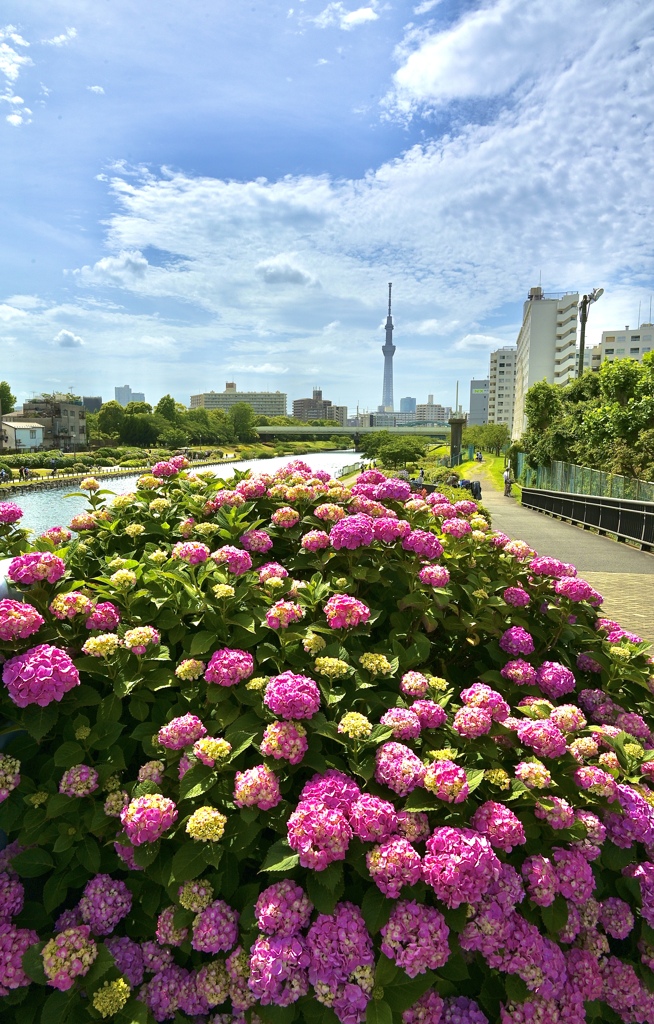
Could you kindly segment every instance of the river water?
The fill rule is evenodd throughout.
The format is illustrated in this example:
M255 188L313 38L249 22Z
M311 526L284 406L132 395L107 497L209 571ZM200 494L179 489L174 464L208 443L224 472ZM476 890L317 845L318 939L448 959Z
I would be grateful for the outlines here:
M38 534L55 525L67 526L73 516L88 507L86 497L65 497L77 488L72 484L68 483L59 488L32 492L17 496L14 500L25 513L20 525ZM325 470L335 475L345 467L355 463L358 458L352 449L345 451L311 453L300 456L285 456L262 460L240 461L227 464L198 465L197 469L215 469L220 477L227 479L233 475L234 469L251 469L254 474L261 472L272 473L294 458L300 458L315 470ZM112 478L105 474L95 473L103 488L120 494L133 490L137 480L143 473Z

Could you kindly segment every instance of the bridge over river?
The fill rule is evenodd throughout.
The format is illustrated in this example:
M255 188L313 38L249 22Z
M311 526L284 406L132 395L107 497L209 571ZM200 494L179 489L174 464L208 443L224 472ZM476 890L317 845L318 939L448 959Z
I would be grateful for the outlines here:
M356 439L364 434L387 433L393 436L416 436L427 437L445 444L449 444L450 438L450 427L439 425L408 425L383 427L376 426L343 427L336 424L328 426L312 426L308 423L300 425L268 426L259 426L255 428L263 441L268 438L296 436L301 438L310 436L316 438L338 436L347 436Z

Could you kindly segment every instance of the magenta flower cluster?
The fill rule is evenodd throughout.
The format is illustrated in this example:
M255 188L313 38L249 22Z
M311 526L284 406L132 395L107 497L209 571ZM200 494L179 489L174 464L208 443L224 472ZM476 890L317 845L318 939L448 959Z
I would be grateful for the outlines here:
M24 708L31 704L44 707L54 701L61 701L64 695L80 683L79 672L68 654L56 647L44 643L6 661L2 668L2 679L12 701L19 707Z

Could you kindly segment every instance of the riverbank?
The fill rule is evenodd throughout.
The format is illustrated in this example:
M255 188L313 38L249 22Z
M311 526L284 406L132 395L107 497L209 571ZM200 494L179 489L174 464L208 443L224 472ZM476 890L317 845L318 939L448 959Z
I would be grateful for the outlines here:
M27 480L20 480L16 478L0 483L0 496L17 496L37 491L44 491L57 489L63 486L75 486L88 477L95 477L101 482L144 474L150 472L152 464L157 458L138 466L121 467L117 466L105 467L95 466L73 473L58 471L54 477L50 469L29 469L35 476ZM342 450L326 441L290 442L274 445L252 443L233 446L233 450L227 453L221 458L191 459L191 468L198 468L223 465L228 466L241 461L259 461L264 462L271 459L303 457L313 454L334 452ZM352 448L353 461L356 454Z

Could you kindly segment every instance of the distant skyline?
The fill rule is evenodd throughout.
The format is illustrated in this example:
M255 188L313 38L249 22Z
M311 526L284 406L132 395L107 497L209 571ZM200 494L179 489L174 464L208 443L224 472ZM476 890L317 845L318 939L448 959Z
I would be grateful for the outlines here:
M546 293L606 289L589 316L586 344L596 344L605 330L647 319L654 285L654 126L651 85L654 7L645 0L273 0L237 5L221 0L196 0L191 4L122 0L4 0L0 27L0 371L22 403L33 391L62 390L109 398L126 381L153 403L166 392L188 405L190 395L236 381L241 390L284 390L291 403L319 386L334 403L377 409L382 393L387 284L393 282L394 393L452 405L457 379L466 395L469 379L486 377L490 350L516 341L528 290L540 282Z

